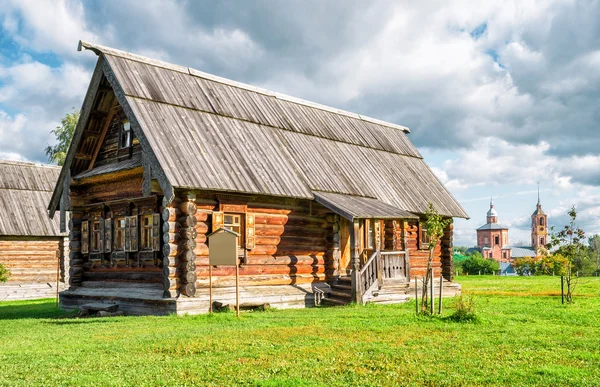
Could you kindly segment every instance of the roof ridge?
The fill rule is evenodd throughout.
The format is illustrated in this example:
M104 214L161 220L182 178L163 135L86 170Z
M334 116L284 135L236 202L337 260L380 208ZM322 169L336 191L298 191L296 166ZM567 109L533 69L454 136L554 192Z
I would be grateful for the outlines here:
M83 48L88 49L94 52L98 55L102 54L115 56L136 61L157 67L161 67L197 77L206 79L262 94L275 98L302 105L357 119L379 125L402 131L405 133L410 133L410 129L404 126L343 110L295 97L254 86L211 74L189 67L181 66L116 49L80 40L78 46L78 51L82 51Z
M23 166L38 167L45 168L60 169L61 167L62 166L47 164L23 161L5 160L0 159L0 165L18 165Z

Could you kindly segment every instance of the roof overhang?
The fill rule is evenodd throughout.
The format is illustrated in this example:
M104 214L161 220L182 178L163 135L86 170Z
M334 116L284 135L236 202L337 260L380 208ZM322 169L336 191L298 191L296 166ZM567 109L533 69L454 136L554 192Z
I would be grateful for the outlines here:
M417 215L390 205L375 198L361 197L335 193L313 191L313 193L316 201L339 215L351 221L358 219L418 219Z

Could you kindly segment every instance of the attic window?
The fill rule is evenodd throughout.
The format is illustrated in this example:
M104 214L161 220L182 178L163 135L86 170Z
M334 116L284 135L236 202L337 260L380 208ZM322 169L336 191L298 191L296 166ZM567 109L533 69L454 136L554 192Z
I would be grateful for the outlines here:
M127 148L131 147L132 139L131 128L130 123L128 120L124 120L122 123L119 140L119 147L120 149Z

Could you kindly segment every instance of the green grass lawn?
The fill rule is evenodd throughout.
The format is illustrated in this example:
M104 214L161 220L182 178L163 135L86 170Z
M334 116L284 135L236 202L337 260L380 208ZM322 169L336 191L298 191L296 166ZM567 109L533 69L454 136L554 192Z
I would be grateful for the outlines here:
M243 313L239 320L231 313L197 316L91 318L81 319L68 318L55 308L53 300L0 303L0 385L14 386L23 385L203 385L310 386L465 385L534 385L575 386L600 385L600 279L580 279L574 305L564 306L560 304L560 283L557 277L512 277L471 276L458 278L465 292L474 295L479 323L457 323L438 318L433 319L414 316L414 303L402 305L281 310ZM450 315L454 300L445 300L445 316Z

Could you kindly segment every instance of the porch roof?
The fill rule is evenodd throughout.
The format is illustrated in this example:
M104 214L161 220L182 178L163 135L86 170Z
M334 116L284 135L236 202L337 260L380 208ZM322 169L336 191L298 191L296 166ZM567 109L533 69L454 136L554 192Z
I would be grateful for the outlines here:
M343 217L350 220L370 218L385 219L405 219L409 218L418 219L417 215L390 205L378 199L366 197L354 196L342 194L316 191L312 191L316 201L326 207Z

